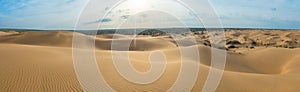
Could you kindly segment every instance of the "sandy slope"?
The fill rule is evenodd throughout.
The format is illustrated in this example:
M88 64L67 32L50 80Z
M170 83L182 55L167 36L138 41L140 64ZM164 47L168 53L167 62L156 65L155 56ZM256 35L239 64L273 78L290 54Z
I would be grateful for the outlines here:
M66 91L83 91L78 81L77 81L72 59L72 51L71 47L72 32L27 32L23 33L18 33L1 35L0 40L0 86L0 92L13 91L25 91L30 92L45 91L49 92ZM219 92L296 92L299 90L300 80L299 68L300 49L293 49L269 47L270 48L261 48L249 49L244 53L237 53L230 51L228 52L226 68L221 82L217 90ZM166 71L160 79L149 85L141 85L132 83L122 78L113 65L112 61L110 47L111 41L111 35L99 35L96 39L96 56L98 63L98 65L106 81L117 91L122 91L126 92L131 91L155 91L165 91L172 86L176 79L180 68L180 57L178 48L169 39L162 37L150 37L152 38L140 37L137 40L137 47L131 50L130 54L131 62L138 71L145 72L151 67L148 60L149 53L154 50L162 50L165 54L168 60ZM195 61L192 63L201 63L199 77L192 91L201 91L207 76L210 64L210 47L198 46L201 57L201 61ZM126 41L121 34L119 39L115 41ZM287 33L282 33L280 37L286 37ZM289 39L294 38L291 35ZM233 49L238 51L241 49Z

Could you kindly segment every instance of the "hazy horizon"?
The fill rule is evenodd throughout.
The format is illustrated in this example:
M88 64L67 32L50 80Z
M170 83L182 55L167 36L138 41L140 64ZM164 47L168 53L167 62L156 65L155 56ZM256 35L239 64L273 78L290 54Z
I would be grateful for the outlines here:
M225 27L221 28L215 27L206 27L208 28L200 27L148 27L150 28L142 27L138 27L136 28L106 28L96 29L99 30L107 30L122 29L161 29L159 28L163 29L167 29L180 28L184 29L182 28L197 29L258 29L273 30L300 30L300 28L276 28L260 27ZM8 30L96 30L94 29L84 29L68 28L22 28L14 27L10 27L4 28L6 27L0 27L0 31L3 30L7 29Z

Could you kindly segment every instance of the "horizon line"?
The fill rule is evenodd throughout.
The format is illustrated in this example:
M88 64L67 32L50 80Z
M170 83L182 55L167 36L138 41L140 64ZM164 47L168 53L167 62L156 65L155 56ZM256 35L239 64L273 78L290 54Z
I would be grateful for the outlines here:
M155 29L172 29L176 28L185 29L254 29L271 30L300 30L300 28L279 28L263 27L222 27L224 28L216 27L137 27L121 28L106 28L90 29L84 29L68 28L26 28L10 27L0 27L0 30L31 30L35 31L33 30L46 31L56 31L60 30L63 31L80 30L108 30L125 29L152 29L150 28Z

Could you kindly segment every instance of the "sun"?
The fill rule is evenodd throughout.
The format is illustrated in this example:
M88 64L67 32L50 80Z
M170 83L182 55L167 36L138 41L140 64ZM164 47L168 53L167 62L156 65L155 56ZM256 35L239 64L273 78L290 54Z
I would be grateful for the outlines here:
M127 0L127 7L132 9L133 10L142 10L146 9L149 5L150 4L146 1L148 0Z

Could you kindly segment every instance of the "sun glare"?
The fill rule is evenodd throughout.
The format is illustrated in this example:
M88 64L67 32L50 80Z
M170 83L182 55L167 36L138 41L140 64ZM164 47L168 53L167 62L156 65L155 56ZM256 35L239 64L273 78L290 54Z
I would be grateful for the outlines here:
M146 8L148 4L147 4L146 0L128 0L128 7L133 9L136 10L145 9Z

